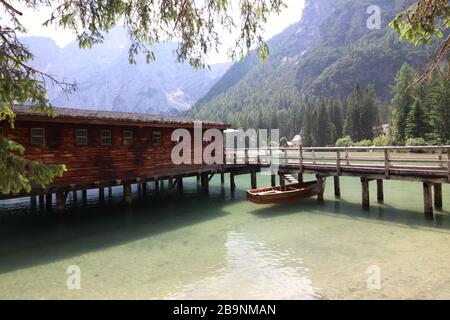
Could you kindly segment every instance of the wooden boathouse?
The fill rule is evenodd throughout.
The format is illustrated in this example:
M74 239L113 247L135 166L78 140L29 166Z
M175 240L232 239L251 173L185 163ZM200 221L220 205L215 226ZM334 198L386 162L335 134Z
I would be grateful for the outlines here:
M55 117L51 118L44 114L32 111L27 106L16 105L12 107L16 115L14 129L10 128L9 123L0 123L0 133L24 146L26 150L24 156L29 159L51 164L64 164L68 170L63 176L55 179L53 183L44 189L35 186L29 194L0 195L0 199L39 195L39 200L43 202L46 196L47 207L52 205L52 194L56 194L57 210L63 210L68 192L81 190L84 198L87 189L98 188L100 197L104 197L105 188L119 185L123 185L125 201L131 202L131 184L138 183L145 189L147 181L169 180L169 188L182 186L182 176L200 176L203 182L210 180L209 176L221 170L222 166L197 164L175 165L171 159L171 152L175 143L171 139L172 132L179 128L188 129L193 138L194 121L180 117L101 111L60 108L55 108ZM214 128L223 131L231 126L221 123L202 122L202 130Z

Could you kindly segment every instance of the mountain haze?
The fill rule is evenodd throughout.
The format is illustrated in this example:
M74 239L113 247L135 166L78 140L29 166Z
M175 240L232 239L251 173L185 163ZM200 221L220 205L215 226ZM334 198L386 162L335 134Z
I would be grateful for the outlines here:
M203 96L228 68L228 63L212 65L210 70L206 69L196 70L187 64L177 63L175 52L177 45L173 43L168 43L155 45L154 50L156 57L156 61L147 64L142 57L137 58L137 65L129 64L128 57L129 43L123 30L116 28L106 35L104 43L96 45L91 49L79 49L78 44L73 42L62 48L58 47L52 39L39 37L26 37L21 39L31 50L36 55L32 63L36 67L58 78L77 83L77 90L68 96L58 88L49 87L49 98L54 105L60 107L73 107L87 109L121 111L161 114L178 114L189 109L199 99Z

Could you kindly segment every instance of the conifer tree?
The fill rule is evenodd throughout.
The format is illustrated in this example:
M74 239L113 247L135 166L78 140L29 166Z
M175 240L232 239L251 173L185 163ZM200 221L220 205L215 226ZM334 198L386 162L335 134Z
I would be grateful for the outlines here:
M413 89L407 89L413 80L414 72L412 68L408 64L404 64L399 71L395 79L395 83L392 87L393 97L391 102L392 114L392 131L395 138L399 143L404 143L405 139L405 130L407 118L414 102L414 98L412 94Z

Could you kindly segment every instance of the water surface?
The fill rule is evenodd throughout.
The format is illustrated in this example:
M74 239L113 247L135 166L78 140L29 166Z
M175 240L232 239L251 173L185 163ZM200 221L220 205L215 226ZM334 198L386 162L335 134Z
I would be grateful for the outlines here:
M250 176L241 176L236 179L238 188L234 194L230 193L228 181L222 188L218 178L213 178L209 196L201 195L195 179L186 179L183 194L163 192L156 193L151 187L146 198L138 198L136 192L133 207L122 205L121 188L115 188L113 198L99 205L96 190L90 190L87 208L79 201L75 207L68 198L68 210L63 218L30 208L28 199L0 201L0 299L110 299L335 299L450 298L450 187L443 186L444 212L437 212L435 221L424 220L423 213L422 184L406 182L385 181L385 204L377 204L375 183L371 183L371 208L368 212L361 208L361 192L359 178L341 178L341 199L333 196L332 180L328 179L324 203L319 205L315 199L279 206L259 206L246 202L244 190L250 187ZM72 264L81 268L81 290L70 290L66 287L67 269ZM371 265L381 269L381 290L367 289L368 270ZM258 176L259 186L270 184L270 178Z

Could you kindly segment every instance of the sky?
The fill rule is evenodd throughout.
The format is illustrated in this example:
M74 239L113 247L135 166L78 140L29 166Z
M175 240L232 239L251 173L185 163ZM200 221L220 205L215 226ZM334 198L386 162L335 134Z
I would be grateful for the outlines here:
M44 8L38 11L21 8L23 15L20 19L27 29L27 36L37 36L50 37L61 47L63 47L74 40L75 40L75 36L71 31L58 29L53 26L45 27L41 25L50 15L52 8ZM288 26L300 20L303 7L304 7L304 0L284 0L288 7L284 9L280 15L274 15L269 18L265 28L264 38L267 40L284 30ZM210 57L209 62L212 63L223 62L228 60L226 52L232 45L235 38L233 35L224 34L221 40L223 44L221 52ZM3 16L3 11L0 15Z

